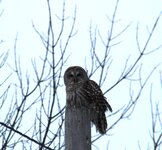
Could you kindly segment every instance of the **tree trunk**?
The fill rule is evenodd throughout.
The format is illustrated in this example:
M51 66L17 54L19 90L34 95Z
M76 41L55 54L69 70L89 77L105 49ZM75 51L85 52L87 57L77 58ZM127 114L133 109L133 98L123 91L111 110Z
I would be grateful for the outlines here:
M67 107L65 113L65 150L91 150L91 127L89 111L84 107Z

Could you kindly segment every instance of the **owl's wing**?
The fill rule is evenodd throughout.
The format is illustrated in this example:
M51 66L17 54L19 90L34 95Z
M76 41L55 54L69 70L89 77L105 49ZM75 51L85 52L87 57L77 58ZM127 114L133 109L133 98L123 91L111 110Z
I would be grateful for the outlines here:
M97 108L100 110L98 111L102 111L106 112L104 111L108 110L112 112L112 109L109 103L107 102L106 97L105 98L100 88L96 82L92 80L90 80L84 85L87 87L85 87L87 94L87 98L89 99L89 103L96 105L96 109Z

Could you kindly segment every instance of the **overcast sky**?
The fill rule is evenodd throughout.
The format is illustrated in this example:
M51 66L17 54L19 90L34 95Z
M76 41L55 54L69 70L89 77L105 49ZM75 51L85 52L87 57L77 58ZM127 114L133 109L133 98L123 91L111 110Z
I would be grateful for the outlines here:
M3 40L3 44L0 45L0 53L9 50L10 54L9 58L12 62L15 38L18 34L17 49L19 54L23 59L22 63L28 68L31 62L30 59L41 55L41 51L43 47L38 35L35 32L32 26L33 23L42 35L46 35L48 22L48 14L46 0L2 0L0 3L0 10L3 12L0 18L0 40ZM111 78L108 84L112 85L117 76L117 73L121 71L122 66L118 68L119 64L124 64L125 60L129 55L136 56L137 49L135 39L137 22L139 24L140 30L139 37L142 46L145 42L146 38L156 19L162 11L162 4L161 0L120 0L117 12L117 20L118 22L115 27L115 32L117 33L126 26L131 23L131 25L125 33L120 37L121 44L117 46L112 54L116 58L114 61L114 66L110 73ZM116 0L66 0L66 15L71 17L74 16L75 5L76 7L76 23L75 30L78 31L71 41L68 50L67 54L71 54L68 62L67 63L67 67L71 65L82 65L84 68L85 58L89 53L90 46L89 35L89 28L91 23L93 30L98 29L103 36L106 37L107 30L109 29L109 24L108 17L111 18L115 5ZM99 150L106 150L107 144L109 140L109 150L124 150L125 148L128 150L138 150L138 139L142 149L146 149L150 137L149 132L150 125L149 124L150 120L147 115L148 108L145 101L140 101L135 112L129 121L123 121L111 132L111 136L103 136L96 144L99 148ZM144 66L145 68L144 73L146 76L152 67L161 62L162 58L162 48L161 50L146 58ZM110 92L109 96L110 102L115 110L124 103L125 96L124 91L120 93L117 89L114 91ZM158 25L150 48L151 50L162 44L162 17ZM62 8L61 4L51 0L52 4L56 3L55 7L52 9L54 18L60 15ZM159 70L154 75L150 81L154 81L158 88L160 87L159 80ZM143 99L148 99L149 97L148 93L149 87L144 92ZM160 97L160 90L157 90L154 94L158 100ZM55 28L59 28L59 24L54 24ZM72 19L67 22L67 29ZM97 150L94 146L92 150ZM141 113L145 114L140 117ZM108 121L112 123L108 117ZM92 132L95 132L94 127ZM103 90L107 88L104 86ZM79 51L79 57L77 56ZM98 48L103 48L99 46Z

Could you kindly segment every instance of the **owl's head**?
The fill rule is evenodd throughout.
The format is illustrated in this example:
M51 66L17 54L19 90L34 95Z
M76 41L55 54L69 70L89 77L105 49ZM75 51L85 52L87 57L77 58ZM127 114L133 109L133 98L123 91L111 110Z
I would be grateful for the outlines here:
M70 84L75 84L85 81L89 80L89 79L86 72L82 67L78 66L74 66L70 67L65 71L64 76L64 82L66 86Z

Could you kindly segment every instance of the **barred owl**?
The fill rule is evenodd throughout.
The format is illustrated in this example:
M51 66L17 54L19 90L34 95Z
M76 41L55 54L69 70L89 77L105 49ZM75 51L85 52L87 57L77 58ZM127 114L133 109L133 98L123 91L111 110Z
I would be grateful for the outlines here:
M78 66L71 66L73 67L69 67L65 72L64 77L64 81L66 88L66 96L67 104L65 105L72 107L85 107L89 110L90 114L90 121L96 126L96 130L98 130L100 134L105 134L106 132L107 126L107 122L105 114L106 111L108 110L112 112L112 108L111 107L104 96L100 88L96 82L92 80L89 79L87 74L85 70L82 67Z

